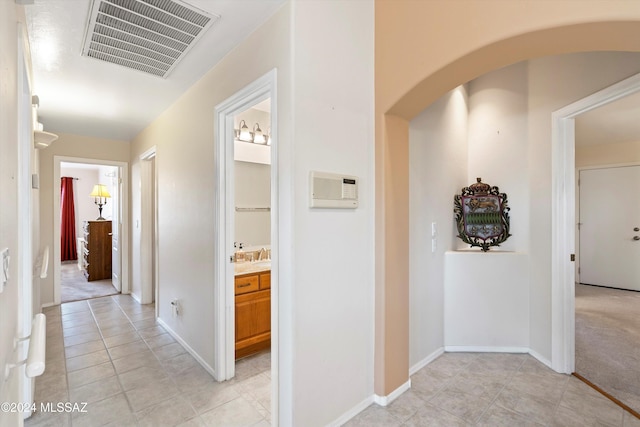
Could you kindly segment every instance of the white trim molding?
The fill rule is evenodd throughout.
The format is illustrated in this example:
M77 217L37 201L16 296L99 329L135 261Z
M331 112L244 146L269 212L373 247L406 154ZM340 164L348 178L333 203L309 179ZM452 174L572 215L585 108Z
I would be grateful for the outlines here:
M183 347L184 347L191 356L193 356L204 369L215 378L216 376L214 368L205 362L194 349L189 346L186 341L185 341L165 322L160 318L156 316L156 321Z
M234 116L267 99L271 98L271 136L274 143L270 146L271 166L271 341L271 393L272 397L271 410L273 425L280 425L280 416L289 420L293 399L291 365L279 363L281 355L291 360L291 332L282 333L280 319L281 310L280 275L280 232L287 227L280 224L279 209L279 196L280 180L278 172L278 127L277 70L273 69L216 106L214 112L214 161L216 184L214 191L214 222L217 232L214 241L214 294L215 298L213 302L215 325L213 329L215 378L219 381L227 380L235 376L235 321L234 266L229 260L229 256L233 253L235 204L234 197ZM285 365L286 369L281 371L280 367Z
M374 396L372 395L367 398L355 406L338 418L332 422L326 425L328 427L338 427L343 425L353 418L368 407L374 402Z
M390 404L401 395L405 392L411 388L411 378L409 380L393 391L389 394L385 396L381 396L374 394L373 398L373 402L381 406L387 406Z
M526 347L497 346L445 346L445 352L466 352L489 353L529 353L530 349Z
M552 120L552 232L551 253L552 275L551 294L552 300L551 315L552 319L551 356L551 366L554 371L570 374L575 370L575 267L569 256L575 252L575 117L581 114L640 91L640 74L637 74L553 112Z
M440 356L445 353L445 348L441 347L433 352L423 359L417 362L417 363L410 367L409 374L410 376L414 374L432 362Z

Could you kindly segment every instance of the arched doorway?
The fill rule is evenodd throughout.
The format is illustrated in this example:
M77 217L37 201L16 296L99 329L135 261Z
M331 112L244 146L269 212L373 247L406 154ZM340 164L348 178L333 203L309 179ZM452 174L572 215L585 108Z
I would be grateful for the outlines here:
M375 394L386 397L408 384L408 269L408 134L409 120L445 93L457 86L489 71L523 60L553 54L599 50L640 51L640 13L629 9L626 22L615 21L625 7L613 10L602 3L582 12L574 11L570 2L557 2L550 8L531 5L526 14L501 2L464 3L464 7L438 2L390 4L381 1L376 3L376 231L376 294L378 298L376 318ZM531 248L532 266L539 281L530 296L530 323L536 325L530 336L530 348L560 371L566 370L566 327L562 298L570 298L557 285L564 272L571 267L569 253L556 253L552 259L551 250L558 247L562 233L552 221L551 207L532 226L541 237ZM539 186L546 188L545 205L557 207L563 200L552 200L552 178L550 173ZM437 26L410 24L429 15L429 22L439 22ZM449 41L451 28L461 31L454 41ZM537 160L549 162L552 158L550 149L548 156Z

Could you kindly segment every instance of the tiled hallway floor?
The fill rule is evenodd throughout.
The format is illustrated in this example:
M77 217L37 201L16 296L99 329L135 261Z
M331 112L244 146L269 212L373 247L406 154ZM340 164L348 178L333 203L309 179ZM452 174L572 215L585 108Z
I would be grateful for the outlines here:
M167 427L172 426L270 426L270 354L266 353L238 361L234 380L218 384L154 319L154 306L140 306L130 296L117 295L85 301L67 303L47 309L47 363L45 373L36 380L35 402L87 402L86 413L37 413L25 422L25 426L114 426L118 427L137 426ZM348 422L346 426L386 427L401 426L589 426L640 427L640 421L573 377L555 373L530 356L522 354L446 353L412 376L412 388L387 407L372 405Z
M347 423L344 427L447 426L496 426L512 427L535 426L582 427L586 426L639 427L640 421L574 377L553 372L530 355L521 354L474 353L446 353L411 377L412 388L386 407L373 404Z
M239 361L236 365L236 379L222 383L215 382L196 360L159 325L155 322L153 305L141 305L126 294L68 303L43 310L47 317L47 349L45 373L36 379L35 402L87 402L86 413L43 412L35 414L25 422L26 427L45 426L155 426L270 426L270 354L266 353Z

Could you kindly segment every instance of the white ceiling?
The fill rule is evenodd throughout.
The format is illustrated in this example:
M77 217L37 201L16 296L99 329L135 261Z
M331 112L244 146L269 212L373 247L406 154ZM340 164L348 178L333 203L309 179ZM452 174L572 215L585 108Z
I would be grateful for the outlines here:
M92 0L35 0L33 4L25 6L33 66L33 93L39 96L40 104L38 115L46 131L68 133L129 141L156 118L232 49L271 16L285 0L186 0L189 4L221 17L218 21L208 30L171 74L165 79L80 55Z
M640 93L636 93L580 115L576 117L575 123L576 143L577 146L590 146L602 144L618 143L640 141Z
M33 91L40 98L39 117L46 131L69 133L121 140L130 140L156 118L232 49L277 10L285 0L186 0L189 4L220 17L165 80L161 78L82 56L81 51L92 0L34 0L34 4L25 6L32 56L34 78ZM640 140L640 95L634 95L576 117L576 144L580 146Z

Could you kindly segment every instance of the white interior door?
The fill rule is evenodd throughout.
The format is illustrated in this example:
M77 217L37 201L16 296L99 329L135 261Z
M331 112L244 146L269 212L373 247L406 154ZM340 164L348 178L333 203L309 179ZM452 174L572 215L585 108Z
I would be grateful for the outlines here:
M115 168L115 175L112 182L112 189L114 194L112 194L113 211L112 218L112 285L121 293L121 283L120 279L121 275L121 266L119 246L119 238L122 220L122 210L120 201L121 193L122 180L120 177L120 167Z
M628 166L611 168L580 170L580 182L579 186L580 200L580 283L640 291L640 166Z

